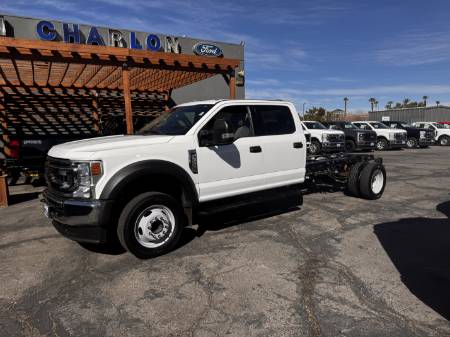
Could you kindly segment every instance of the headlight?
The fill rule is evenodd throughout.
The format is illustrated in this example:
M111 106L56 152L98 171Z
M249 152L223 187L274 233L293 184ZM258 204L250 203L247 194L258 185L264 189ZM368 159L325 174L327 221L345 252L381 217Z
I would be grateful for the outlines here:
M389 138L390 140L394 140L395 138L395 133L389 133Z
M328 134L322 134L322 140L323 142L327 142L328 138Z
M76 188L73 192L73 197L78 198L91 198L94 194L95 190L95 186L103 174L103 169L101 161L90 161L88 162L74 162L73 164L75 176Z
M426 131L420 131L420 138L422 139L426 138Z
M360 141L364 140L364 134L359 132L357 134L357 139Z

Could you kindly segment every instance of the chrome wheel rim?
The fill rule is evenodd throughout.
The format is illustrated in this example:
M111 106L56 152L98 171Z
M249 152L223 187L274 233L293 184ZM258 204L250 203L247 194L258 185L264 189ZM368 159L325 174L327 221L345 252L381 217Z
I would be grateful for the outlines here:
M448 144L448 139L446 138L442 138L441 141L441 145L445 145L444 146Z
M316 153L318 149L319 148L315 145L317 144L311 143L310 147L310 151L312 154L316 154Z
M413 140L408 140L407 142L407 146L410 148L415 147L415 141Z
M384 148L384 142L380 141L378 142L377 143L377 149L379 150L383 150Z
M371 184L372 192L375 194L379 194L381 191L383 187L384 183L384 175L382 171L380 170L376 170L373 175L372 177Z
M175 218L173 212L167 207L163 205L153 205L146 208L140 213L135 222L134 231L135 237L139 244L147 248L156 248L161 246L167 242L173 235L175 223Z

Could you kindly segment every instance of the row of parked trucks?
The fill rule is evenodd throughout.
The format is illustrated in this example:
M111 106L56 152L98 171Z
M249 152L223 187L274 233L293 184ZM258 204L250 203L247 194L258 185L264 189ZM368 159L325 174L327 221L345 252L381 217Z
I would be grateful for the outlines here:
M309 154L315 155L324 152L353 152L359 150L381 150L407 148L422 148L437 144L443 146L450 145L450 129L443 124L434 122L421 122L410 124L399 121L378 122L380 121L357 121L353 122L343 121L334 121L321 123L316 121L302 121L303 130L310 136Z

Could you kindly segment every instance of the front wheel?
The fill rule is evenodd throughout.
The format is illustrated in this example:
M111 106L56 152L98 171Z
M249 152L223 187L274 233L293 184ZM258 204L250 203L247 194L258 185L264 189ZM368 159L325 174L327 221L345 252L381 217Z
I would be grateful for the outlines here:
M156 192L148 192L139 195L132 199L124 208L119 218L117 232L119 240L122 246L137 257L143 259L158 256L166 253L175 248L181 236L184 225L184 216L182 207L176 200L167 194Z
M450 137L444 136L442 136L439 140L439 144L442 146L446 146L450 144Z
M316 140L312 140L310 146L309 145L309 150L310 154L314 155L319 154L321 150L321 146L319 142Z
M360 196L365 199L372 200L379 199L382 195L384 191L386 184L386 173L385 169L383 165L376 162L370 162L362 169L360 177Z
M352 140L346 140L345 145L346 151L349 152L354 152L356 148L356 145L354 141Z
M387 140L383 138L379 138L377 141L376 146L377 150L382 151L387 149L388 148L388 144Z
M416 139L412 137L410 139L409 137L406 144L407 146L407 148L412 149L412 148L416 148L418 144L418 143L417 139Z

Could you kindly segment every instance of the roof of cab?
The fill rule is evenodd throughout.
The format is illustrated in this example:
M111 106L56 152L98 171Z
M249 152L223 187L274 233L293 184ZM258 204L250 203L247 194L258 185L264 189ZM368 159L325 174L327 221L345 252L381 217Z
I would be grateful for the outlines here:
M292 104L292 102L281 100L274 100L252 99L216 99L214 100L202 100L183 103L178 105L179 106L186 106L202 104L209 104L214 105L223 102L229 102L244 103L242 104L249 103L266 103L270 104L279 103L285 103Z

